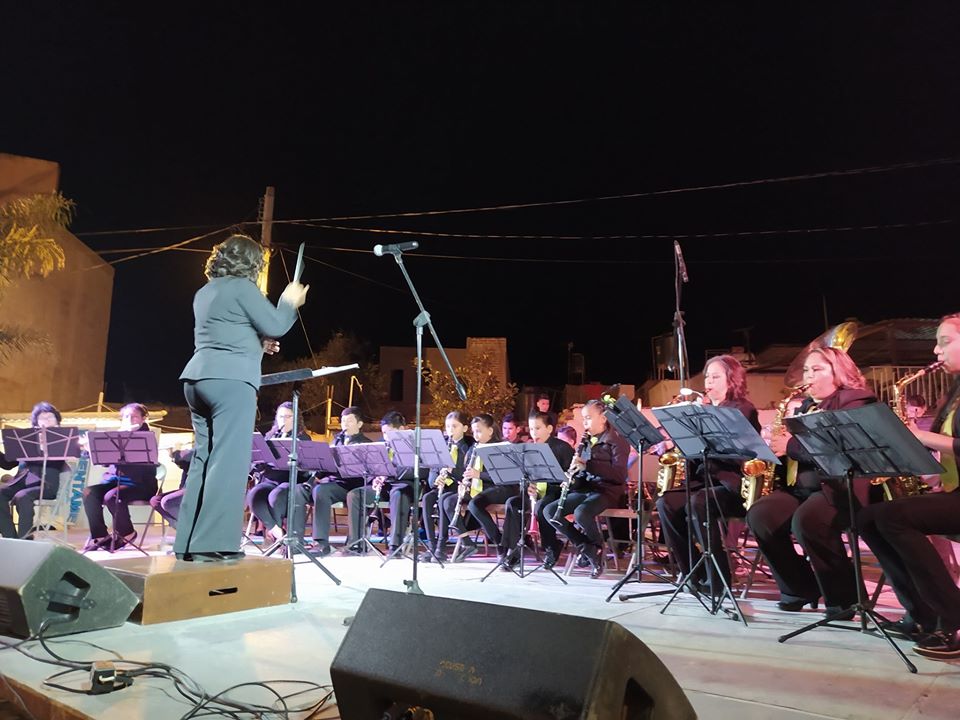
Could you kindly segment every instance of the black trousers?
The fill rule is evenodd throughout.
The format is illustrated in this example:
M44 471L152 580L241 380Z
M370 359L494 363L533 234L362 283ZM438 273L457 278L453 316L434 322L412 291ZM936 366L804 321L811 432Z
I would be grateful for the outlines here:
M823 598L828 607L844 607L854 604L857 598L853 566L843 542L842 534L849 524L849 512L843 483L824 482L819 490L802 499L783 491L776 491L758 500L747 513L747 522L774 576L784 600ZM854 480L857 506L865 503L870 481L860 478ZM807 558L795 552L791 531L804 550Z
M442 494L440 502L443 510L443 512L447 519L447 528L452 528L458 536L480 527L475 517L466 510L470 501L469 491L462 504L460 514L456 517L454 517L458 500L458 496L456 491Z
M413 482L395 482L391 483L389 495L389 505L391 521L391 528L388 543L390 547L398 546L403 543L405 535L410 527L410 513L413 497Z
M113 516L113 531L124 538L131 535L134 531L129 511L128 503L132 501L147 501L157 493L157 482L155 478L151 484L117 485L116 480L108 481L86 487L83 493L83 504L87 518L91 538L105 538L108 533L102 509L105 506Z
M858 516L858 525L862 536L875 555L904 608L914 621L932 630L939 620L941 628L948 631L960 629L960 592L938 553L927 537L932 534L954 535L960 532L960 490L949 493L934 493L870 505L862 509Z
M606 509L617 506L622 498L609 493L591 492L569 492L565 500L562 516L555 521L551 519L549 523L577 547L589 543L602 546L603 538L595 518ZM552 519L556 512L559 499L551 502L543 508L544 516ZM575 521L570 522L567 518L572 513Z
M738 491L734 491L722 484L718 484L710 490L704 487L691 490L690 500L692 509L691 524L701 548L707 548L707 530L713 555L728 586L732 580L727 555L724 549L719 520L732 517L743 517L747 514ZM673 554L682 573L688 574L701 557L701 550L690 542L687 523L686 489L666 491L656 502L665 542ZM700 580L710 577L713 573L712 564L706 565L706 574L698 573ZM706 527L708 496L714 498L710 508L710 525Z
M270 495L281 483L270 479L266 479L254 485L246 494L246 504L255 517L267 528L271 528L282 523L282 517L274 517L269 499Z
M24 470L12 481L0 489L0 535L9 538L25 537L33 527L34 513L34 502L40 498L40 477ZM48 472L43 491L45 499L54 499L59 491L60 474ZM11 511L11 505L16 506L19 522L19 530L14 526Z
M321 543L328 543L332 505L336 503L345 503L350 491L362 486L362 481L358 479L349 479L332 482L320 483L315 484L312 492L314 505L314 511L312 533L313 539ZM361 523L358 518L348 517L350 542L359 539L360 535L358 529Z
M540 543L544 550L551 549L556 557L562 549L561 543L557 540L555 527L548 520L550 516L545 514L545 509L558 499L560 494L560 486L555 484L549 484L544 497L539 499L533 507L533 512L537 518L537 524L540 537Z
M501 539L501 533L495 520L486 509L489 505L502 504L519 493L519 485L499 485L484 490L470 500L468 507L469 513L475 518L482 528L489 542L499 546Z
M444 488L442 492L434 488L424 494L421 500L422 515L425 533L430 548L434 550L438 547L442 550L446 546L449 536L449 518L443 508L443 501L445 497L451 494L456 498L456 484ZM435 529L432 517L434 512L438 513L437 524Z

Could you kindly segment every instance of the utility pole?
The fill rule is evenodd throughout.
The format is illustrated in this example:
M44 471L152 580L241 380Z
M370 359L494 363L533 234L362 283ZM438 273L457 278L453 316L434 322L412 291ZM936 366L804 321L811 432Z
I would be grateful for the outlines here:
M275 187L268 186L264 195L261 200L260 214L261 226L261 241L265 251L265 260L263 269L258 280L258 285L261 291L266 295L268 291L268 283L269 267L272 251L271 243L272 239L272 226L274 209Z

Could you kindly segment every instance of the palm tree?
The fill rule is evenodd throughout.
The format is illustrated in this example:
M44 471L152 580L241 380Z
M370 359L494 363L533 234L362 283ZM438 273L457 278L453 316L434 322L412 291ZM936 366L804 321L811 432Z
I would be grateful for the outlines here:
M56 191L50 194L38 194L10 201L0 207L0 303L10 286L18 280L36 277L44 277L57 270L63 269L65 262L64 250L56 240L56 234L66 228L72 217L74 203ZM50 340L45 334L0 321L0 364L16 354L24 351L50 348Z

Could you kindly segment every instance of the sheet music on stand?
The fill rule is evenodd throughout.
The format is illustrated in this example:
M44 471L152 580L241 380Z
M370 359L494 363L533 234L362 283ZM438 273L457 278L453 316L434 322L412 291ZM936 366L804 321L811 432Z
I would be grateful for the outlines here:
M520 484L525 478L532 482L541 482L551 484L559 484L566 480L565 472L560 466L552 449L545 443L495 443L478 445L476 452L481 458L485 469L490 475L492 481L497 485Z
M57 426L44 429L38 428L3 428L2 435L5 450L4 454L7 459L21 462L63 461L80 456L79 440L80 428Z
M394 463L390 461L388 454L388 446L384 443L357 443L359 444L335 446L332 449L338 473L341 477L374 477L379 476L392 477L396 475L397 469Z
M266 465L275 469L281 469L276 454L268 444L264 436L259 432L252 433L252 448L251 463L254 465Z
M298 463L300 470L312 472L320 471L329 474L335 473L339 470L331 448L327 442L309 440L311 441L300 440L297 444L298 457ZM292 441L288 439L270 439L269 443L277 453L278 463L285 466L289 463L291 445Z
M786 427L802 445L823 474L829 477L844 478L851 472L858 477L884 477L902 475L932 475L944 472L943 467L897 417L886 403L873 403L858 408L820 412L785 418Z
M441 431L437 429L422 429L421 434L421 454L419 466L422 468L437 469L455 466L447 442ZM394 462L398 467L409 468L414 467L415 447L415 430L390 430L385 433L384 437L387 443L394 451Z
M735 408L691 403L679 403L672 405L653 408L653 413L684 457L689 458L706 455L714 459L749 459L756 458L779 465L780 461L743 414Z
M139 464L144 465L156 465L158 460L157 436L151 431L90 431L87 435L89 451L92 463L98 465Z

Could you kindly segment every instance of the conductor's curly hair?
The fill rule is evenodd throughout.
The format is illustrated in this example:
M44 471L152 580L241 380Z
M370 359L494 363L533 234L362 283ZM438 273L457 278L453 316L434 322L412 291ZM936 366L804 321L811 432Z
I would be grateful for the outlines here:
M256 282L264 264L264 248L249 236L235 233L222 242L214 246L205 264L205 274L208 279L212 279L220 277L242 277Z

